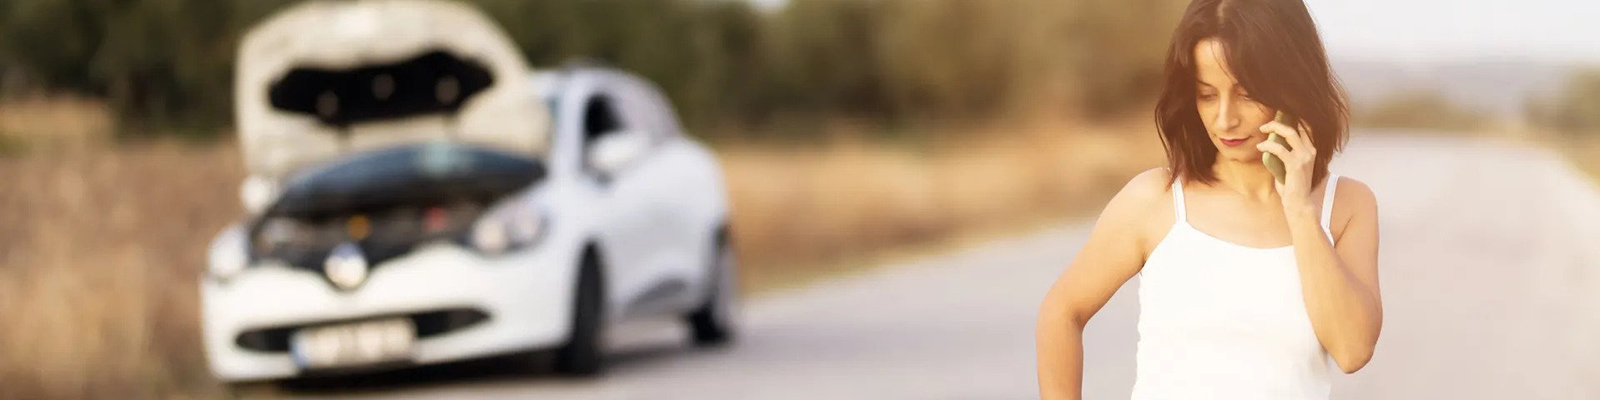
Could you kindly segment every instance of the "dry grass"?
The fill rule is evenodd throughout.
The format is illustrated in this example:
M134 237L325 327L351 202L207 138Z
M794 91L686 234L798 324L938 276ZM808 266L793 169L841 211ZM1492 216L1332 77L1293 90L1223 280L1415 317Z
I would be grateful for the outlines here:
M171 144L112 150L102 147L38 154L0 160L7 179L0 192L0 327L0 394L0 398L148 398L209 391L199 350L197 282L209 237L240 212L232 195L241 176L239 156L231 147L187 148Z
M732 146L721 150L730 190L736 239L747 269L748 284L765 287L849 262L875 252L945 240L964 233L1031 225L1039 219L1056 220L1093 211L1139 170L1159 164L1160 151L1153 132L1138 123L1106 125L1040 124L970 129L939 135L948 138L921 149L882 146L847 140L817 149L794 150Z
M110 110L101 101L71 96L34 96L28 98L8 100L0 105L0 142L21 143L35 147L58 148L78 148L102 141L113 126Z
M236 194L243 171L235 144L186 145L171 143L115 145L103 140L105 125L30 137L22 152L0 153L0 170L7 174L0 186L0 327L0 398L141 398L216 397L222 393L206 372L199 342L197 283L210 237L241 213ZM956 129L937 135L945 138L918 149L845 139L804 151L748 144L720 147L732 197L735 231L749 286L764 288L801 280L888 251L939 243L973 231L999 231L1092 211L1137 170L1158 163L1159 150L1149 128L1133 123L1093 127L1063 123ZM0 120L0 128L34 132L45 122ZM23 117L51 119L74 113L37 112ZM78 143L67 147L32 143ZM78 124L90 118L64 118Z
M108 139L112 125L108 110L96 101L69 97L41 97L0 103L0 140L6 141L8 152L0 152L0 171L7 172L0 186L0 327L0 398L165 398L216 393L205 372L199 348L197 280L209 237L240 212L233 194L242 175L241 161L233 146L192 147L169 144L149 144L112 148Z
M1569 158L1577 168L1583 171L1593 180L1600 183L1600 134L1584 136L1549 134L1542 139L1546 146L1556 149Z

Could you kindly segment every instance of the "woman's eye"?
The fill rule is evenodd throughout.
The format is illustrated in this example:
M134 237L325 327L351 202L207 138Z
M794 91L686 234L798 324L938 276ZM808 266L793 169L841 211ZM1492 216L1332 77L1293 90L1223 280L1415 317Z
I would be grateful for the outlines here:
M1218 96L1214 94L1200 94L1198 98L1202 100L1212 100L1214 99Z

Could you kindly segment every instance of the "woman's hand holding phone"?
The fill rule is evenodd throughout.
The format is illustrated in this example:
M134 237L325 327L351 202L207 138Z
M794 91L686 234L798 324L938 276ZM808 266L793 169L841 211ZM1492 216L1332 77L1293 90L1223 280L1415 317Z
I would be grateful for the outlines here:
M1310 196L1316 150L1307 138L1296 129L1299 124L1299 120L1287 113L1279 111L1274 121L1261 126L1260 130L1269 134L1269 139L1258 144L1257 149L1263 151L1263 163L1274 176L1275 180L1274 186L1283 202L1285 213L1300 207L1315 208L1317 205Z
M1263 152L1262 157L1263 162L1269 171L1279 183L1284 182L1286 170L1281 158L1269 152ZM1291 127L1297 126L1299 121L1291 114L1286 113L1282 111L1277 111L1274 122L1275 122ZM1284 137L1263 127L1263 131L1269 132L1268 140L1279 143L1287 148L1292 149Z

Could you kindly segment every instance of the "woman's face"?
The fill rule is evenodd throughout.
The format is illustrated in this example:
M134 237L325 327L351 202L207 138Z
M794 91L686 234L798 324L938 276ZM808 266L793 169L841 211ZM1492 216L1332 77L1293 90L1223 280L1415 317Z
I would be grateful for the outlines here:
M1222 43L1213 38L1200 41L1194 49L1197 71L1196 105L1209 137L1218 150L1218 160L1259 161L1262 153L1254 146L1267 138L1267 134L1260 132L1259 128L1273 119L1276 111L1254 100L1245 89L1234 79L1223 56Z

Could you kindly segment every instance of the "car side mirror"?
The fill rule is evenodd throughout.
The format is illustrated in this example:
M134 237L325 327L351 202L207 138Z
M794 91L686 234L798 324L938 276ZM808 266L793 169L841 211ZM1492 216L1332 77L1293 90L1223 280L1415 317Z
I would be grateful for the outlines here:
M648 149L649 137L642 131L625 129L610 132L602 135L590 146L587 156L589 166L607 178L619 172L645 154Z

